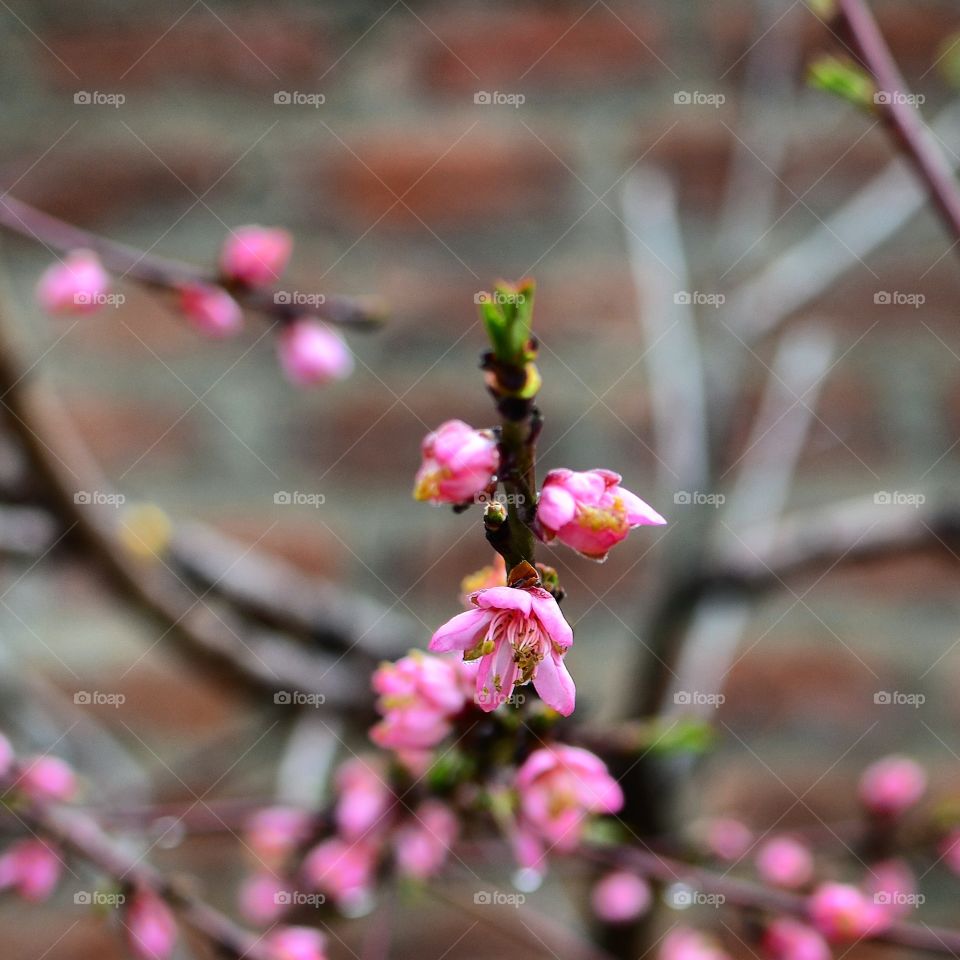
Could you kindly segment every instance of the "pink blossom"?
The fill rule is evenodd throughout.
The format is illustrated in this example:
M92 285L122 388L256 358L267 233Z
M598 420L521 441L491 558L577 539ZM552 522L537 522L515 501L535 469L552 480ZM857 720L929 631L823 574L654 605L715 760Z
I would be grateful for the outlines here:
M419 880L426 880L441 870L459 831L459 824L456 816L450 808L438 801L426 801L417 810L414 817L397 829L393 838L397 867L401 874Z
M325 384L333 380L344 379L350 375L354 366L353 357L344 339L337 333L327 326L309 319L298 319L287 326L279 335L277 342L278 358L284 374L292 384L303 387Z
M888 918L861 890L851 885L831 882L820 885L811 897L808 906L810 917L814 925L829 941L837 943L854 941L884 928Z
M181 287L179 291L181 311L191 324L201 333L214 338L228 337L240 331L243 323L243 316L240 306L222 287L204 283L191 283Z
M518 857L524 867L537 867L551 848L565 853L572 851L581 840L588 818L591 814L614 813L621 809L624 799L620 786L610 775L602 760L585 749L559 744L533 752L518 770L514 784L520 801L514 845Z
M664 525L667 521L642 500L620 486L621 476L608 470L597 469L581 472L560 469L549 472L544 481L537 508L537 529L545 543L557 539L577 551L595 559L604 559L610 548L624 539L632 527L643 525Z
M394 795L384 778L384 771L375 758L371 759L358 757L347 761L341 765L336 775L335 786L338 797L334 812L334 818L338 831L346 840L357 840L374 836L386 827L384 820L394 801Z
M630 922L647 912L652 900L652 894L648 883L642 877L627 871L616 871L606 875L593 889L591 901L594 912L600 919L608 923L625 923Z
M133 897L126 911L125 922L130 949L138 960L167 960L173 953L177 937L177 926L175 916L167 904L152 892L138 891Z
M0 856L0 888L13 887L21 897L31 902L37 903L46 900L54 892L62 872L63 862L57 851L50 845L44 841L36 839L25 839L14 844Z
M248 287L270 286L276 282L286 267L292 251L292 237L285 229L267 228L257 225L237 227L224 241L220 259L221 271L226 279Z
M821 935L811 927L791 917L782 917L773 921L766 930L762 942L763 953L770 960L831 960L830 948Z
M866 875L864 886L881 912L894 919L898 919L908 914L917 903L916 890L916 879L911 869L903 860L893 859L872 864Z
M273 806L257 811L248 821L245 827L245 842L259 860L271 866L279 865L307 839L311 830L312 818L308 812L297 808L281 806Z
M658 954L658 960L728 960L728 956L714 941L698 931L684 926L676 926L662 940Z
M110 288L110 278L95 253L85 249L77 249L69 253L63 261L50 266L41 277L36 288L37 299L43 309L52 314L86 314L98 310Z
M756 864L759 874L767 883L786 888L794 888L802 886L812 878L814 865L812 854L806 845L790 837L783 836L770 839L761 846L756 857Z
M954 829L941 841L940 848L940 853L947 867L954 873L960 875L960 829Z
M463 710L469 695L460 679L460 663L454 660L432 656L413 650L409 655L393 663L385 663L374 672L372 680L373 689L378 694L377 709L384 718L370 730L371 739L380 747L396 750L421 750L431 748L441 741L452 729L450 719Z
M457 504L470 501L489 487L494 481L500 462L497 442L491 430L475 430L461 420L449 420L425 437L422 443L422 463L415 477L414 499L440 504Z
M379 852L376 844L367 840L354 842L347 841L339 837L333 837L317 845L306 857L303 864L304 876L313 888L327 894L341 906L348 907L368 897L372 885Z
M526 587L496 587L478 591L472 598L474 608L453 618L433 635L428 648L434 652L463 651L465 660L480 660L476 681L476 703L486 712L494 710L511 696L515 686L532 682L543 701L564 716L572 714L575 703L575 687L562 658L573 641L573 632L565 620L554 597L540 586Z
M15 754L11 745L5 736L0 733L0 778L6 777L11 771L15 758Z
M326 938L320 931L305 927L282 927L271 932L266 939L268 951L273 960L326 960Z
M872 813L879 816L894 817L898 816L917 803L925 791L927 783L926 775L922 767L910 758L892 755L875 762L864 771L860 781L859 792L862 803Z
M752 833L742 822L729 818L715 818L708 823L706 831L706 844L711 853L720 859L730 862L736 861L745 855L753 841Z
M238 899L241 912L248 921L260 927L273 922L284 913L289 891L289 884L271 872L260 871L245 879L240 889Z
M77 791L77 780L73 769L59 757L43 755L27 759L15 785L33 800L66 802L72 799Z

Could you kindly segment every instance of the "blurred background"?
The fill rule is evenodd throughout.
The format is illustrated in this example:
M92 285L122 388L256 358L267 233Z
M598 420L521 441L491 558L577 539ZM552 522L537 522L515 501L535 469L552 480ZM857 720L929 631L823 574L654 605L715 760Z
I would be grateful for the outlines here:
M940 791L960 788L955 688L960 667L955 547L925 510L955 489L960 461L960 347L956 250L907 178L889 170L896 152L878 119L805 84L807 64L844 46L802 2L412 2L83 3L0 2L4 190L56 216L158 254L212 265L227 229L250 222L286 226L296 237L292 266L281 287L294 293L383 294L392 312L382 331L348 336L358 360L353 379L307 394L281 380L266 324L251 316L244 336L222 345L202 342L152 294L124 283L125 304L77 322L46 319L32 300L33 284L52 257L42 246L3 235L9 311L42 375L53 384L108 479L132 501L153 501L175 519L196 519L394 610L422 636L456 611L460 579L490 560L476 523L410 499L422 436L450 416L483 427L493 416L476 364L484 344L473 298L498 278L536 277L543 392L542 469L608 467L670 519L666 530L639 530L603 566L546 547L541 558L559 567L578 641L569 658L585 714L603 721L636 714L651 611L677 569L716 546L752 563L749 530L783 514L803 517L849 498L929 539L906 558L849 566L838 548L817 568L780 578L744 605L727 597L697 608L701 649L720 658L696 691L717 694L718 752L698 770L692 813L733 813L759 827L829 822L852 815L854 778L867 760L898 749L925 760ZM86 798L95 805L173 804L176 809L273 795L290 724L267 697L249 702L209 686L132 607L116 599L84 556L59 549L7 559L0 594L1 719L36 749L54 748L85 769L81 734L100 744ZM949 43L960 22L955 3L898 1L873 5L894 53L951 155L960 143ZM61 901L30 911L0 905L5 954L14 958L114 956L119 947L64 891ZM203 832L150 853L160 865L197 873L205 896L231 908L242 862L221 834ZM686 468L704 454L673 449L705 427L685 417L692 330L698 334L708 396L711 469ZM541 908L579 923L575 893L541 892ZM425 900L436 920L437 957L464 920ZM122 691L123 707L75 705L76 690ZM453 956L489 956L480 928L460 940ZM275 504L279 490L323 495L319 507ZM842 224L831 219L879 176L888 176ZM934 884L930 917L952 920L949 895ZM921 706L875 700L881 691L923 696ZM358 744L363 730L336 729Z

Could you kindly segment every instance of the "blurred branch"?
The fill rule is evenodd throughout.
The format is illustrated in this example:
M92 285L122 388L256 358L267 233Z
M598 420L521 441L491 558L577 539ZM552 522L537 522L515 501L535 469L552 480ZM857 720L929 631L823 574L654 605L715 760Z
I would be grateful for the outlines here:
M0 197L0 225L22 236L40 243L52 251L64 253L77 248L86 248L96 252L107 268L123 277L131 277L148 286L171 292L188 283L222 284L221 279L189 264L164 258L100 236L54 217L4 193ZM231 293L245 307L255 312L281 320L291 320L309 311L329 322L357 328L372 327L382 322L386 311L382 300L374 297L325 296L323 303L312 305L306 312L302 304L278 302L273 291L248 291L231 289Z

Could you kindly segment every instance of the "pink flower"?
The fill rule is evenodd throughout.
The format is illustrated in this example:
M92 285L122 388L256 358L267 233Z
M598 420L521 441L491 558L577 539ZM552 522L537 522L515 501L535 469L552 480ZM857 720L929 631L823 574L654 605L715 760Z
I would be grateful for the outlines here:
M222 287L204 283L193 283L182 286L179 292L181 310L190 323L201 333L214 338L228 337L240 331L243 323L243 316L240 306Z
M224 277L238 284L249 287L261 287L273 285L283 272L292 253L292 237L285 229L267 228L257 225L237 227L226 239L221 252L220 265Z
M894 920L909 914L918 901L916 895L916 878L907 864L901 860L892 859L874 864L868 870L864 885L879 910Z
M544 481L537 508L537 528L542 539L548 543L556 539L584 555L603 560L610 548L624 539L632 527L643 525L664 525L667 521L642 500L620 486L621 476L608 470L596 469L583 472L560 469L549 472Z
M940 847L940 853L947 867L954 873L960 875L960 829L955 829L948 834L942 841Z
M6 777L11 771L15 758L15 754L12 747L7 738L0 734L0 778Z
M728 960L728 955L709 938L697 931L687 927L676 926L663 938L658 954L658 960Z
M864 771L860 781L859 792L862 803L872 813L879 816L892 817L898 816L917 803L925 791L927 783L926 775L922 767L910 758L892 755L875 762Z
M57 851L44 841L35 839L25 839L14 844L0 856L0 889L13 887L22 898L31 902L38 903L48 899L55 889L60 878L63 866L63 862Z
M716 818L708 823L706 831L706 844L711 853L720 859L730 862L736 861L745 855L753 841L752 833L742 822L729 818Z
M173 953L177 937L177 928L175 916L167 904L152 892L140 891L135 893L126 911L125 922L130 949L138 960L167 960Z
M44 272L37 284L36 293L38 301L44 310L52 314L86 314L98 310L110 288L110 278L96 254L89 250L79 249L70 252L63 261L52 265Z
M394 845L397 867L401 874L417 880L426 880L441 870L459 831L459 824L456 816L450 808L438 801L426 801L417 810L414 818L398 828L394 836Z
M349 908L364 901L370 893L378 857L377 845L368 841L348 842L336 836L321 843L310 852L303 863L304 876L313 888L330 895L341 907Z
M629 923L648 911L652 899L652 894L648 882L635 874L625 871L616 871L607 875L594 887L591 900L594 913L602 920L608 923Z
M820 934L808 925L789 917L781 917L772 922L765 932L762 942L763 954L771 960L831 960L830 948Z
M248 821L245 827L245 841L258 859L271 866L279 865L309 837L313 818L307 811L291 807L275 806L257 811Z
M571 852L580 841L589 816L593 814L614 813L621 809L624 799L620 786L610 775L603 761L585 749L560 744L534 751L518 770L515 781L519 804L515 843L516 851L523 867L538 867L548 851L544 844L561 852Z
M385 781L383 771L377 761L361 758L354 758L343 763L337 772L335 786L338 796L334 812L334 819L339 832L345 839L358 840L383 832L386 825L384 820L394 801L393 792Z
M756 864L759 874L767 883L786 888L794 888L802 886L810 880L813 874L813 858L808 846L790 837L783 836L770 839L761 846L756 856Z
M291 323L279 334L277 345L279 361L284 374L292 384L303 387L326 384L331 381L348 377L353 370L354 362L348 346L340 335L325 325L306 319L300 319Z
M374 672L372 680L373 689L379 696L376 707L384 718L370 730L371 739L380 747L396 750L421 750L431 748L441 741L452 729L450 719L462 711L468 700L469 692L461 681L461 663L450 659L430 656L413 650L409 655L393 663L385 663Z
M77 782L75 773L66 762L55 756L37 756L24 761L24 767L15 785L33 800L66 802L72 799L77 791Z
M259 926L264 926L275 921L284 913L286 905L289 901L289 885L271 872L261 871L245 879L240 889L238 899L241 912L248 921Z
M573 634L553 596L540 586L526 587L496 587L479 591L471 597L475 608L458 615L434 633L428 648L434 652L463 651L466 660L480 660L476 681L476 702L485 712L490 712L510 697L515 686L532 682L543 701L564 716L572 714L575 703L575 687L562 658L573 641Z
M415 478L414 499L440 504L457 504L470 501L492 484L500 463L497 441L490 430L476 430L460 420L449 420L425 437L422 443L422 463Z
M858 888L851 885L831 882L819 886L810 899L808 907L810 917L814 925L829 941L837 943L854 941L880 930L886 925L887 919L883 912Z
M320 931L305 927L285 927L273 930L266 940L269 954L275 960L326 960L326 939Z

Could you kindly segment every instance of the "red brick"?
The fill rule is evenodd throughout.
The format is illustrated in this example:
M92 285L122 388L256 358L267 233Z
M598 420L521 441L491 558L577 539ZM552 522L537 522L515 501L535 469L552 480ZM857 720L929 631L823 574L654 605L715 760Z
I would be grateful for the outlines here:
M427 35L423 41L423 78L431 88L460 92L497 89L503 92L522 92L532 87L579 87L592 84L621 85L663 70L652 51L659 50L663 33L659 19L646 10L639 16L635 9L622 12L601 4L589 8L587 13L548 4L542 7L473 9L429 24L438 39Z

